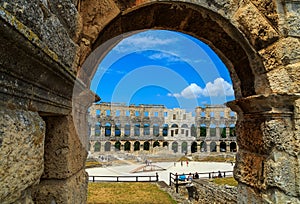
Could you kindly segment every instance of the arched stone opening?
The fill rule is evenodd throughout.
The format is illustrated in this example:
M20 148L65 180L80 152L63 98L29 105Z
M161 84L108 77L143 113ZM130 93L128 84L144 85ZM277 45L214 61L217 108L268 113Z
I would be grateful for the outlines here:
M193 142L191 146L191 153L193 153L197 152L197 142Z
M95 136L100 136L101 132L101 123L99 122L98 121L95 125Z
M120 135L121 137L121 124L117 123L116 125L115 123L115 136L119 137Z
M177 136L179 131L178 126L177 124L172 124L170 129L171 135L172 136Z
M105 135L106 137L110 137L111 135L111 124L110 123L106 123L105 126Z
M225 142L221 142L220 145L220 152L226 152L227 150L227 146Z
M199 136L202 137L206 137L207 133L207 129L206 124L201 124L199 128Z
M220 130L220 134L222 138L226 138L227 137L226 132L226 128L225 124L222 124L219 126Z
M131 149L131 143L128 141L126 141L124 145L124 151L130 151Z
M147 151L149 151L150 147L150 144L147 140L145 143L144 141L143 149Z
M203 140L200 144L200 151L203 152L207 152L207 143L204 141Z
M153 144L153 147L160 147L160 145L159 141L155 141Z
M230 145L230 152L237 152L237 146L235 142L231 142Z
M210 152L217 152L217 146L216 142L211 142L210 145Z
M94 145L94 152L100 152L100 148L101 148L100 142L96 142Z
M129 135L130 137L130 124L126 124L124 130L124 136L128 137Z
M137 140L134 144L134 151L139 151L140 149L140 142L138 141Z
M158 124L154 124L153 127L153 136L159 136L159 125Z
M144 124L144 132L143 132L145 136L150 135L150 124Z
M104 147L104 151L108 152L111 151L111 143L110 142L106 142Z
M137 122L134 126L134 136L140 136L140 124L138 123Z
M191 127L190 132L191 130L191 135L192 137L196 137L197 135L197 130L195 124L192 124Z
M169 128L168 124L164 124L163 127L163 136L168 136L168 132Z
M177 153L178 151L178 143L177 142L173 142L172 145L172 149L174 153Z
M164 143L163 141L163 147L168 147L169 143L165 141Z
M115 151L120 151L121 149L121 142L119 141L117 141L114 146L115 147Z

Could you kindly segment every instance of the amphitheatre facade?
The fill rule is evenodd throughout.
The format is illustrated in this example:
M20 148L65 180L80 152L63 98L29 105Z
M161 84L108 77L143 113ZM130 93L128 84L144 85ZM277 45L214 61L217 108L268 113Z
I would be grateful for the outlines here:
M99 104L93 104L89 110L89 143L89 151L96 157L101 153L107 153L123 151L127 152L142 151L153 152L153 148L158 147L164 147L165 150L175 153L188 154L199 152L236 152L237 150L235 129L236 117L235 113L225 106L221 106L197 107L195 116L181 108L168 109L161 105L152 105L148 104L134 105L127 106L121 103L101 103Z
M296 0L174 0L167 1L153 0L84 0L49 1L41 0L22 1L1 0L0 5L0 100L0 203L86 203L87 177L84 167L87 154L88 134L87 110L92 103L101 99L89 90L91 80L99 63L114 45L124 38L146 29L162 29L178 31L191 35L206 43L214 50L226 65L232 80L236 100L227 104L237 115L236 131L238 147L234 175L238 183L238 203L300 203L300 83L300 3Z

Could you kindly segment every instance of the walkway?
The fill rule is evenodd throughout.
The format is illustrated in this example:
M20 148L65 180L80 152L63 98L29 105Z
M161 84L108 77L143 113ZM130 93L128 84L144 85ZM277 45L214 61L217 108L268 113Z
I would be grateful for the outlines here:
M160 181L165 181L169 185L169 172L181 174L185 172L185 174L198 172L209 172L228 171L233 171L233 166L231 163L209 162L196 162L190 161L187 166L186 162L183 162L183 164L181 167L181 162L164 162L152 163L158 166L167 170L163 171L157 171ZM149 172L129 173L133 170L139 167L142 164L134 164L130 165L115 166L102 168L102 167L86 169L90 176L95 176L99 175L103 176L106 175L110 176L119 175L119 176L124 175L155 175L156 172Z

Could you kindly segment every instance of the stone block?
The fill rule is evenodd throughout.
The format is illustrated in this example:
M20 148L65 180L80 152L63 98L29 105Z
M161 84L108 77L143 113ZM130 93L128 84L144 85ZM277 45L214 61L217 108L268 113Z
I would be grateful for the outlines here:
M236 180L240 183L242 183L252 187L252 188L263 189L265 188L264 179L264 166L265 156L252 153L244 151L240 149L236 156L236 164L234 168L234 176Z
M300 40L296 38L288 37L289 38L284 38L266 48L259 51L259 53L262 57L264 66L265 66L266 71L274 70L278 68L278 67L285 66L290 64L297 63L300 61Z
M273 150L273 148L274 148L279 151L284 151L290 155L292 156L296 156L297 154L297 139L294 134L293 129L293 124L291 118L285 117L287 118L278 118L270 119L264 122L261 126L262 132L263 132L262 137L264 143L264 147L269 150Z
M256 7L260 12L263 15L271 22L274 27L278 27L278 23L279 19L278 18L277 7L276 3L272 0L251 0L251 1Z
M104 0L100 1L96 0L87 0L81 2L80 11L79 11L82 18L83 26L83 35L87 37L92 43L96 40L98 36L100 31L115 17L120 13L120 11L116 4L111 0Z
M53 13L58 17L71 38L76 42L81 32L82 26L81 17L78 12L76 7L72 1L70 0L63 0L65 1L57 0L52 0L47 3L52 13Z
M283 23L281 26L284 28L289 36L295 36L300 37L300 20L299 16L300 10L300 5L298 1L285 1L285 3L284 7L285 11Z
M232 20L236 21L238 24L238 28L246 35L250 42L256 49L257 50L259 50L278 40L279 36L279 35L275 29L270 24L266 19L264 15L253 5L253 4L249 3L239 8L235 14Z
M284 67L280 67L267 73L267 76L269 80L271 91L277 93L293 93L293 90L298 88L299 85L295 84L290 77L289 71L284 68ZM295 85L296 85L296 87L292 86Z
M260 203L271 204L271 202L266 200L264 201L266 202L261 201L263 200L260 193L256 192L254 189L249 187L249 186L239 183L237 190L237 199L239 203L256 204Z
M21 0L11 1L5 0L0 2L0 4L3 8L2 14L10 15L12 19L11 22L13 23L17 23L16 29L22 33L26 32L31 31L28 40L34 44L40 40L43 44L43 48L47 48L56 54L55 56L58 56L58 59L53 59L56 61L60 61L66 66L70 68L70 71L75 71L71 68L73 68L74 61L76 58L77 45L73 42L68 33L69 29L64 27L60 20L63 22L64 19L58 19L61 17L53 14L45 1L42 2L38 0L26 1ZM19 22L15 21L18 20Z
M85 170L81 170L69 178L65 179L56 180L42 180L38 186L31 191L33 191L32 195L34 203L44 204L48 204L52 203L59 204L77 204L86 203L87 195L88 176Z
M71 116L55 116L51 117L45 117L46 126L45 149L45 167L44 172L42 178L52 179L60 179L67 178L77 172L85 166L85 162L87 155L87 153L85 149L82 145L74 126L73 119Z
M38 113L20 110L15 110L5 109L0 106L0 187L0 203L12 203L22 197L26 191L26 189L38 183L43 172L44 152L45 124L41 117L39 117Z
M268 189L270 188L280 189L280 191L287 195L294 197L298 197L296 196L299 195L298 180L299 177L300 179L299 168L299 163L298 159L287 154L287 153L274 150L268 159L266 160L265 165L265 183Z

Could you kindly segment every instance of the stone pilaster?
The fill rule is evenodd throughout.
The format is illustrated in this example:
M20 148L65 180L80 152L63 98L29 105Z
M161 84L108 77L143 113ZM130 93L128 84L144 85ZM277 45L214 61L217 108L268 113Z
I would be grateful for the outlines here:
M72 116L48 116L44 118L46 125L45 150L44 157L44 172L41 178L41 182L34 191L34 201L37 203L49 203L53 202L58 203L86 203L87 175L84 170L87 153L80 140L75 129ZM75 188L71 187L73 186L78 186Z
M300 148L299 119L299 99L300 95L291 95L285 94L283 95L254 96L230 102L229 106L238 113L237 130L237 140L239 147L239 151L237 154L236 165L234 169L234 174L239 183L239 187L238 200L242 203L299 203L300 187L299 156Z

